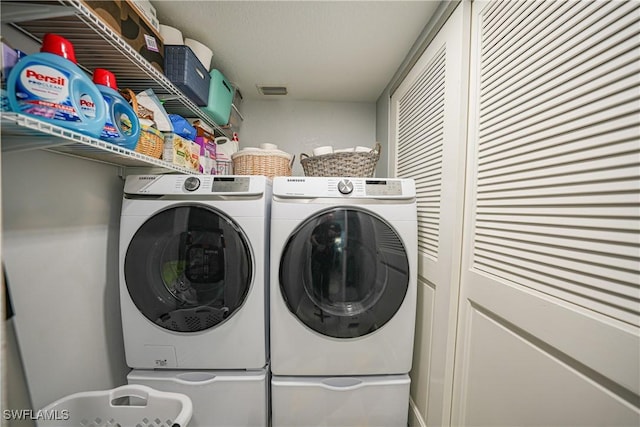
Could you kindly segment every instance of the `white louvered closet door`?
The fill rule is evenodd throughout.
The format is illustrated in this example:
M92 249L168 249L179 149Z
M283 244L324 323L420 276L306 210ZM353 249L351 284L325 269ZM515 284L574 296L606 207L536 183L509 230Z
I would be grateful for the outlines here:
M621 426L640 425L640 63L640 3L636 1L508 1L473 3L472 24L469 150L459 329L455 371L453 418L454 425Z
M468 32L470 9L468 4L459 4L391 98L392 130L395 142L391 149L392 167L397 177L412 178L416 181L418 214L418 250L419 258L417 319L412 371L410 425L446 425L449 421L455 338L456 303L458 292L461 244L466 122L466 82L468 78Z

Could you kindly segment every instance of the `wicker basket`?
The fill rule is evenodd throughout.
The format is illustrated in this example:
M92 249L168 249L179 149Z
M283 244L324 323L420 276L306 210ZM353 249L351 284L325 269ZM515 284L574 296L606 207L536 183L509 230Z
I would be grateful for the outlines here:
M245 150L235 153L231 156L233 163L233 173L237 175L263 175L272 178L276 176L291 176L294 157L289 154L279 150Z
M305 154L301 154L300 162L303 168L305 176L340 177L372 177L379 159L381 150L381 145L377 142L375 146L370 152L346 152L312 156Z
M164 135L156 129L150 126L144 125L141 122L140 127L140 135L136 146L135 151L154 158L160 159L162 155L164 147ZM153 112L142 105L138 104L135 93L131 89L125 88L119 91L126 100L130 102L134 111L139 118L153 120Z
M162 155L164 147L164 138L163 133L154 128L146 125L140 125L140 135L135 151L148 156L158 159L160 159Z

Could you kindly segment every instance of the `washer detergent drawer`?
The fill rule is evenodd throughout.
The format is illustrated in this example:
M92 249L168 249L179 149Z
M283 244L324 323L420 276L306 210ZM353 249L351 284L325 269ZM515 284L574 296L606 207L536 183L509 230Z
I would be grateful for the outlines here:
M221 371L212 370L192 371L168 370L157 371L143 370L132 370L127 377L128 383L146 385L161 391L176 392L186 394L193 402L193 415L188 427L205 427L220 426L229 427L268 426L268 386L266 369L248 371L233 371L229 370Z
M272 427L336 427L360 427L364 426L389 427L406 427L408 419L410 380L409 375L397 375L364 376L344 377L305 377L273 376L271 381L272 407Z

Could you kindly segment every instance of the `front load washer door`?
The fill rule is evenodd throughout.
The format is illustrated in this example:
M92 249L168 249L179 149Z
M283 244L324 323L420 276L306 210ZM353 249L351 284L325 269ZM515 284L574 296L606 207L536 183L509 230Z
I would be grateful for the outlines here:
M337 338L354 338L369 334L380 328L393 317L402 304L409 286L409 264L405 247L399 236L387 222L370 212L355 208L334 208L320 212L304 221L291 235L285 245L280 264L279 276L281 293L291 313L309 328L321 334Z
M239 310L248 294L252 278L252 260L250 248L246 238L236 223L222 213L212 208L198 205L183 205L161 211L148 219L136 232L127 249L124 267L125 282L130 296L136 306L145 317L162 328L178 332L195 332L209 329L223 322Z

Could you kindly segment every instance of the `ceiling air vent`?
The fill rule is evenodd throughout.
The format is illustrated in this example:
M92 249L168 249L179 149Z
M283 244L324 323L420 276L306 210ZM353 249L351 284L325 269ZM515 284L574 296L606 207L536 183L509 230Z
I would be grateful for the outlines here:
M286 86L266 85L257 85L258 90L262 95L273 96L282 96L287 95L288 92Z

